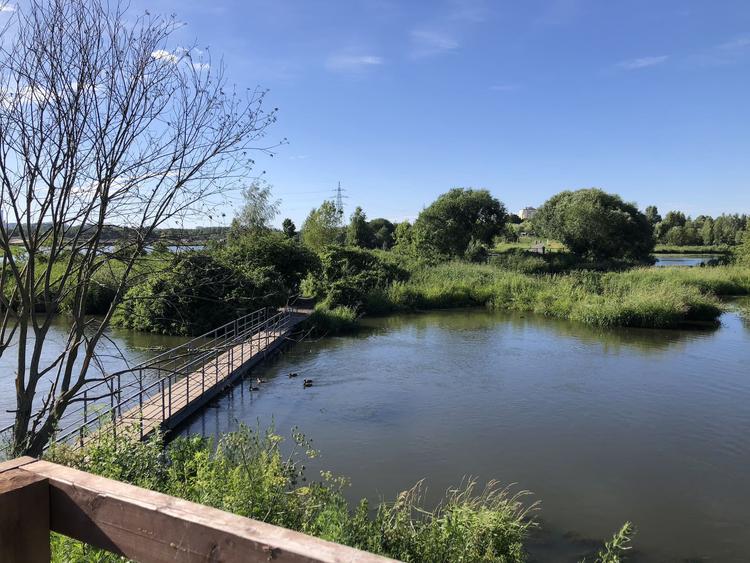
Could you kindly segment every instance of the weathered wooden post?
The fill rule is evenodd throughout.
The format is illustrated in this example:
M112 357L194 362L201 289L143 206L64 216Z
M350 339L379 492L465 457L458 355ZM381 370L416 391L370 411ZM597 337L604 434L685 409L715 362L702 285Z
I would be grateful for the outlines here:
M28 463L29 457L0 464L0 560L4 563L48 563L50 559L50 548L49 487L47 479L16 468L24 462Z

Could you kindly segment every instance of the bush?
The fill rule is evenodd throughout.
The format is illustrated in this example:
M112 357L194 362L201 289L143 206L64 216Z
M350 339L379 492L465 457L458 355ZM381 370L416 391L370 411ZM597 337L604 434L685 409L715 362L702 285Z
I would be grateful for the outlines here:
M325 249L320 255L321 269L319 274L310 274L303 285L304 294L317 297L326 308L333 309L339 306L351 307L356 310L368 310L367 304L372 303L373 295L386 290L393 281L405 279L409 274L394 262L383 258L382 254L363 249L332 246Z
M241 273L226 266L207 253L191 252L175 255L171 267L151 277L146 281L129 290L113 319L114 325L132 329L164 334L185 335L199 335L236 318L239 309L252 310L272 303L277 287L266 287L254 284Z
M199 437L177 438L163 451L159 437L144 444L125 432L116 439L103 432L82 451L72 451L58 447L47 452L50 460L84 470L343 544L406 561L469 561L508 562L525 560L523 543L534 523L529 514L536 506L525 503L527 492L513 493L492 482L479 494L474 481L466 481L458 488L449 490L445 499L435 510L428 510L423 501L421 484L399 495L394 503L380 503L372 517L366 499L351 510L341 490L348 481L324 471L319 482L308 482L305 470L306 460L317 455L303 435L293 430L291 447L284 448L282 438L270 430L252 430L246 427L224 436L216 443ZM119 557L87 546L63 536L53 535L53 561L121 561Z
M290 296L299 292L301 283L307 274L318 270L320 266L317 256L310 250L295 239L289 237L281 232L260 230L247 232L232 238L215 252L217 259L228 268L239 271L256 286L270 288L285 296Z

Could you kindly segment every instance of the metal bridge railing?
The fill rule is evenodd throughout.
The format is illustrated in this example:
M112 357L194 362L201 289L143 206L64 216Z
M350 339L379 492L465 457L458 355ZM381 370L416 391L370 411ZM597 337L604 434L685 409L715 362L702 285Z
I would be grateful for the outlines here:
M255 353L266 353L273 340L284 335L291 327L297 309L293 303L279 310L264 308L250 313L136 365L109 375L86 386L76 398L58 423L60 431L54 441L84 445L87 436L106 429L116 435L119 423L138 424L141 438L169 419L182 408L207 390L222 383L232 372L242 366ZM0 430L0 437L11 435L13 424ZM154 422L154 400L158 419L158 423Z

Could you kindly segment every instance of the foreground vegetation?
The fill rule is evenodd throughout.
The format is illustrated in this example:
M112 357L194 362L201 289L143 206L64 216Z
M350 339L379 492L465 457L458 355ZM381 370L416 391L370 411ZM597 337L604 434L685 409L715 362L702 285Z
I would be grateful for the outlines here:
M411 489L400 493L395 500L372 507L363 499L352 509L343 495L347 480L322 471L320 480L309 482L304 463L318 454L302 434L293 431L291 446L286 448L282 438L271 430L252 430L245 427L234 433L226 434L216 443L200 437L178 438L165 448L159 437L145 444L122 434L116 439L103 435L81 452L58 447L47 454L50 460L80 469L361 549L409 562L454 562L459 561L514 562L527 560L523 542L537 525L533 517L537 507L526 491L514 492L493 482L481 489L474 480L464 480L458 487L449 489L435 508L425 502L426 485L420 482ZM60 535L52 535L53 562L88 561L103 563L122 559ZM595 561L618 562L627 550L633 527L627 525L593 557Z

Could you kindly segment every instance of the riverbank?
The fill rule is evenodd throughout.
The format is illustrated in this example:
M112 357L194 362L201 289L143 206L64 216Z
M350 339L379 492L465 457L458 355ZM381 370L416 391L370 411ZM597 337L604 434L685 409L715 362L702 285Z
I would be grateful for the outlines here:
M293 429L291 443L284 445L284 438L272 431L242 427L237 431L225 434L216 442L198 437L179 438L166 446L157 438L147 443L140 442L134 434L100 438L81 452L55 448L47 454L52 461L122 481L342 544L405 561L482 561L502 563L522 562L527 559L525 544L530 532L538 526L535 517L538 505L527 491L512 490L492 481L482 488L473 479L464 479L458 486L450 488L436 506L430 508L425 501L426 486L422 480L390 502L382 501L371 511L367 499L350 505L343 493L348 480L324 470L319 480L308 481L305 464L318 455L304 435ZM88 546L55 533L51 541L53 562L94 561L100 563L120 561L120 557ZM614 562L619 562L634 529L627 524L615 535L616 545L592 550L592 555Z
M675 328L691 322L715 322L724 309L719 297L723 295L745 295L750 293L750 268L731 266L708 268L640 268L622 272L576 272L558 275L530 275L500 269L491 265L452 262L416 269L407 281L395 282L384 290L370 295L364 309L377 315L395 311L442 309L477 306L485 306L491 309L532 312L553 317L573 320L601 327Z

